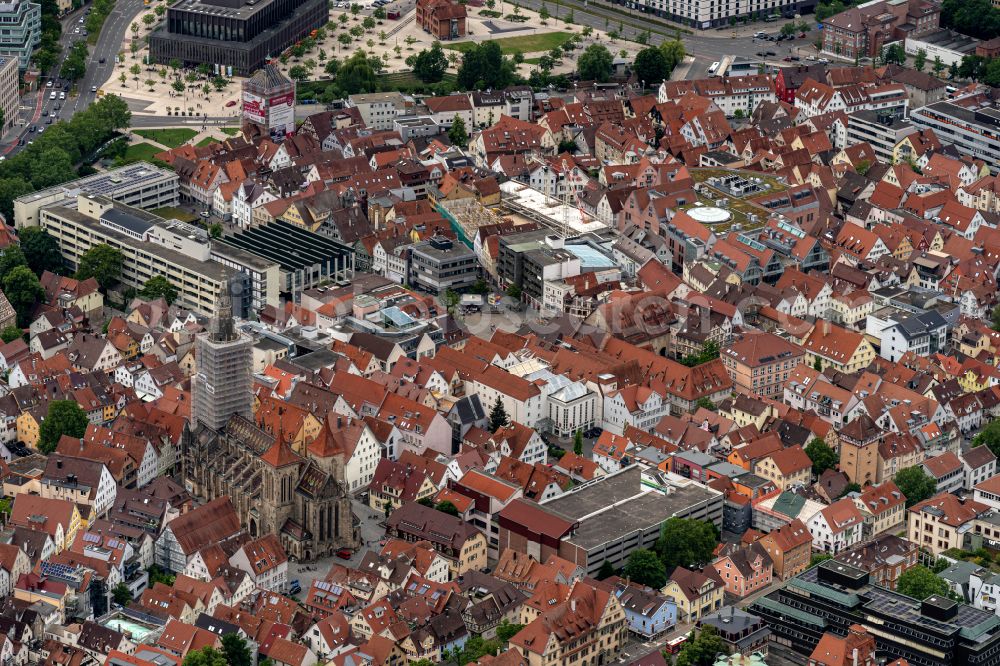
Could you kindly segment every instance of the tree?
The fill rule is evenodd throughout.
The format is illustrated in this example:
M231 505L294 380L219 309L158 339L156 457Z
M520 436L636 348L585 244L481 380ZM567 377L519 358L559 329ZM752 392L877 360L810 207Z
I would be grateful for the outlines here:
M188 653L183 662L183 666L227 666L227 661L225 655L212 647L205 647L199 650L195 650Z
M675 666L710 666L715 663L718 654L728 654L728 646L719 635L715 627L705 626L691 639L684 643L674 662Z
M574 434L574 443L573 450L576 455L582 455L583 451L583 434L581 430L577 430Z
M817 553L812 555L810 559L809 568L813 568L822 562L827 560L832 559L832 555L824 553Z
M423 50L407 59L407 63L412 67L414 73L423 83L436 83L442 80L448 68L448 61L440 42L434 41L429 49Z
M15 325L10 325L1 330L0 331L0 339L2 339L5 344L22 337L24 332L23 330Z
M158 298L162 298L166 301L168 305L173 303L176 299L178 295L178 289L163 275L155 275L146 281L139 293L141 297L147 300L154 300Z
M813 367L817 372L822 372L823 366L822 359L818 356L816 356L813 363Z
M373 30L376 26L376 22L374 18L369 16L365 18L362 22L362 26L365 31L369 31Z
M921 601L933 595L947 596L949 589L947 582L923 565L916 565L902 573L897 580L897 592Z
M121 251L106 244L98 244L85 252L80 258L76 278L81 280L94 277L102 288L106 290L116 285L121 274L124 261L124 257Z
M374 69L364 51L358 50L342 65L337 76L337 83L343 93L348 95L375 91L377 87L377 81Z
M496 629L496 634L497 640L504 644L523 629L525 625L521 624L508 622L507 620L502 620Z
M383 21L387 18L387 13L384 7L378 7L373 11L372 16L379 21Z
M718 542L719 534L714 524L700 520L671 517L663 525L661 535L655 545L655 550L668 570L678 566L689 568L696 568L712 559L712 553Z
M336 77L340 66L339 60L335 57L330 57L330 59L325 63L324 68L325 73L332 77Z
M664 564L652 550L638 549L631 553L623 570L623 577L658 590L666 583L667 576Z
M229 633L222 636L221 640L223 653L229 666L252 666L253 660L250 650L247 645L245 640L237 634L233 633Z
M434 508L434 502L432 498L425 496L417 500L417 503L430 508Z
M143 22L148 29L156 20L156 16L153 14L145 14L142 19Z
M460 515L458 508L449 500L444 500L434 505L434 507L436 510L456 517Z
M863 176L869 171L871 164L868 160L860 160L856 166L856 170L857 174Z
M925 472L921 466L911 466L898 471L893 480L906 499L906 507L908 508L932 496L936 490L936 481Z
M614 567L609 560L604 560L600 568L597 576L598 580L604 580L612 576L616 575L616 571Z
M546 6L543 2L539 10L539 17L542 22L547 21L551 16Z
M844 489L838 497L843 497L851 493L859 493L863 490L860 485L852 482L846 485Z
M959 71L958 64L953 61L949 67L949 79L956 79L959 75Z
M649 85L657 84L664 80L670 73L666 57L661 49L656 47L648 47L643 49L637 54L633 64L633 70L636 76L642 81Z
M469 136L465 126L464 120L456 113L451 127L448 132L449 139L451 140L452 144L463 148L468 144Z
M0 256L0 281L1 283L14 268L28 266L27 261L22 249L17 245L11 245ZM20 232L23 233L32 228L32 226Z
M780 33L787 36L796 34L796 27L795 23L790 22L782 26Z
M217 223L214 223L208 226L208 231L211 238L216 239L222 238L223 234L223 228L221 224Z
M932 70L935 76L939 77L945 68L945 65L943 61L940 56L935 56L932 66Z
M490 428L491 432L495 432L501 428L509 424L510 420L506 412L504 405L499 396L498 396L490 414Z
M925 49L919 49L916 54L914 60L914 68L918 71L922 72L926 64L927 58L927 53Z
M577 64L578 73L581 79L599 82L605 82L609 80L613 69L613 57L605 46L598 44L592 44L579 56Z
M64 435L74 438L82 438L86 431L89 421L85 412L75 400L54 400L49 403L47 415L43 420L39 429L38 447L41 452L47 455L56 449L59 439Z
M185 86L182 80L177 79L172 82L171 86L174 91L179 93L183 93L185 89Z
M120 606L124 606L133 600L132 592L124 582L119 582L112 590L113 601Z
M812 462L812 470L814 475L818 477L828 469L834 468L839 461L837 454L822 438L816 437L808 443L805 448L805 452Z
M289 75L291 79L301 82L309 78L309 70L304 65L294 65L289 70Z
M496 42L491 40L474 46L463 53L462 62L458 69L457 78L457 87L464 90L479 89L498 89L505 88L513 83L516 79L516 67L512 59L503 57L500 45Z
M706 396L701 396L696 402L696 407L704 408L710 411L717 411L718 407Z
M987 446L995 456L1000 457L1000 419L991 422L987 425L972 439L972 447L983 446ZM994 322L996 319L996 310L994 310Z
M26 266L16 266L3 278L3 291L17 315L18 326L25 328L31 324L31 316L37 303L44 299L45 292L34 273Z

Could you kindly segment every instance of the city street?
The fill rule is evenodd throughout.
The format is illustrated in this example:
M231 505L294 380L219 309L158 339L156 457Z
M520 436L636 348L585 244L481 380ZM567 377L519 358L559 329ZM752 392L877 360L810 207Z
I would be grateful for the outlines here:
M18 139L24 139L26 146L40 127L47 127L48 119L59 120L68 120L78 111L86 108L96 100L96 93L93 88L99 88L110 75L114 67L114 60L122 43L126 31L143 6L142 0L119 0L111 14L107 17L97 43L91 47L86 74L69 92L62 90L63 81L58 76L70 48L75 42L86 39L80 19L85 16L87 5L68 14L60 20L62 27L60 42L62 51L49 76L40 78L38 82L39 89L21 99L21 123L16 134L11 133L4 137L5 143L0 149L0 155L11 156L23 147L18 145ZM56 82L60 87L46 87L50 80ZM61 92L66 94L66 99L60 99ZM54 91L56 99L50 99Z

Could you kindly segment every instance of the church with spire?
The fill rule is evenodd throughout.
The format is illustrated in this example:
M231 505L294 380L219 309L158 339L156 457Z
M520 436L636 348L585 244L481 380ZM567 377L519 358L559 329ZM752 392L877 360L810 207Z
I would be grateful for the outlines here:
M229 496L252 538L272 533L279 537L289 555L302 560L309 560L328 555L340 548L357 546L357 539L350 499L343 478L344 461L332 456L312 456L309 451L295 452L286 433L264 431L253 420L253 411L251 339L236 328L232 313L231 296L222 292L207 332L196 341L197 371L192 381L192 415L183 439L182 472L186 489L205 502L224 496Z

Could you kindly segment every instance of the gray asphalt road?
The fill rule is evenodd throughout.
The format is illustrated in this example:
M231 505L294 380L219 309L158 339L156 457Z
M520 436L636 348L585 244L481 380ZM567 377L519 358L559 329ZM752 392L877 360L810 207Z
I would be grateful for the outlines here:
M69 119L78 111L86 108L96 100L96 94L91 88L98 87L106 81L113 69L115 56L121 48L126 31L143 6L142 0L119 0L115 8L106 20L96 44L90 48L90 59L86 75L76 85L76 89L66 94L66 99L59 98L62 87L66 82L59 78L58 74L72 44L88 38L83 35L83 26L78 20L84 16L85 6L60 19L63 27L60 43L63 49L51 76L40 80L39 97L33 96L27 101L32 108L22 132L15 139L5 154L9 156L16 153L21 147L17 145L17 139L31 140L38 129L46 127L48 119ZM49 88L45 85L51 80L60 87ZM51 99L52 91L56 91L56 99Z

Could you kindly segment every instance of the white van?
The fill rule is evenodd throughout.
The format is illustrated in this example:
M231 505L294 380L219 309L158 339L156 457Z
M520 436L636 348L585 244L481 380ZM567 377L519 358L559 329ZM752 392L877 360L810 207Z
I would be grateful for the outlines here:
M708 70L709 75L710 74L715 74L718 69L721 63L717 61L712 63Z
M57 94L55 91L51 91L50 94L50 100L54 100L57 98Z

